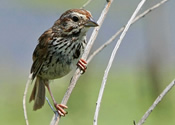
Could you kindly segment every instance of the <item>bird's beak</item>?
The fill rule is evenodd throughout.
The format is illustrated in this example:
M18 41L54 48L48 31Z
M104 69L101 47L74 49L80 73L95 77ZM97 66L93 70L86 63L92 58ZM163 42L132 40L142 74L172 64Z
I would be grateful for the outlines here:
M94 27L99 26L95 21L94 22L92 18L91 18L86 22L85 27Z

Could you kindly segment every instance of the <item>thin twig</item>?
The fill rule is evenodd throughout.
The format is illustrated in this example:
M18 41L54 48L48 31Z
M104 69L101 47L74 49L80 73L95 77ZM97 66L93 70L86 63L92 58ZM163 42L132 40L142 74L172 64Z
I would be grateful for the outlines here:
M160 102L167 93L172 89L175 84L175 80L173 80L163 91L156 99L149 109L148 109L141 119L137 124L138 125L142 125L151 113L157 105L157 104L161 103Z
M128 30L132 23L132 22L141 8L145 2L147 0L142 0L138 5L136 9L129 20L121 35L120 36L120 37L116 44L112 53L106 69L104 75L101 86L99 94L96 105L95 115L94 116L94 120L93 124L96 125L97 125L99 112L100 108L100 106L102 98L104 91L104 90L108 76L108 74L112 65L114 58L119 47Z
M27 114L26 105L26 97L28 89L29 84L32 82L31 77L32 79L32 74L30 74L28 79L26 83L25 89L23 97L23 104L24 116L26 123L26 125L29 125Z
M99 52L100 52L107 46L114 41L119 34L123 31L125 26L124 26L119 30L106 42L102 45L95 51L90 55L87 61L88 64ZM169 0L162 0L162 1L153 6L145 11L141 14L136 17L133 21L132 24L144 17L148 14L155 9L159 7L163 4Z
M89 0L81 7L84 8L93 0Z
M85 49L85 51L83 55L82 56L83 59L86 60L89 53L96 38L98 34L98 32L103 22L105 17L106 17L106 13L107 14L111 4L114 1L112 0L111 1L107 3L107 4L104 8L102 12L100 17L97 22L100 25L94 29L91 36L89 41ZM76 83L80 76L81 75L79 67L75 72L72 78L69 86L65 94L61 103L62 104L66 105L71 94L76 84ZM54 115L51 121L50 125L57 125L59 123L60 119L60 114L59 117L55 117L55 115Z
M149 13L160 6L166 2L168 2L168 0L162 0L162 1L153 6L145 11L134 19L133 22L134 22L143 17L147 14Z

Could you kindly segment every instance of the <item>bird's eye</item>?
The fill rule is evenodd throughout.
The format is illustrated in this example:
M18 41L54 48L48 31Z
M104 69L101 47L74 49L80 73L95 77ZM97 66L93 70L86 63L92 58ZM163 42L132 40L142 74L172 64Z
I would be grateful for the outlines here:
M72 20L75 22L79 21L79 18L75 16L74 17L73 15Z

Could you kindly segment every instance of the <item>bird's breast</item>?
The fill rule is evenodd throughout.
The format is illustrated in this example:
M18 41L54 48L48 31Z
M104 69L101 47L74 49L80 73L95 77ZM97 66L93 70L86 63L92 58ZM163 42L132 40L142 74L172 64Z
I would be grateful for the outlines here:
M50 47L49 45L48 54L46 57L46 61L44 63L42 68L40 72L40 76L46 79L54 79L62 77L68 74L76 65L81 56L84 51L84 50L86 43L85 39L82 41L78 41L70 42L65 40L63 43L63 40L59 42L56 39Z

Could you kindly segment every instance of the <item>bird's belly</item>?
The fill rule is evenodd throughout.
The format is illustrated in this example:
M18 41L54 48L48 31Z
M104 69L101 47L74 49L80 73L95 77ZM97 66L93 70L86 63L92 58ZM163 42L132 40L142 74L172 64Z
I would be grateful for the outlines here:
M72 60L63 58L64 59L59 60L59 62L56 60L52 60L52 62L48 65L43 65L41 72L42 71L41 73L40 71L40 75L42 78L51 80L53 79L60 78L66 75L75 67L76 67L76 65L78 61L78 59L74 60L76 59Z
M63 47L59 47L58 43L56 44L57 46L54 45L54 50L52 45L49 50L48 49L49 53L46 57L46 60L45 60L43 65L38 75L44 79L50 79L48 80L59 78L64 76L68 74L76 65L82 54L84 50L85 42L85 40L83 40L84 43L79 42L71 43L68 44Z

